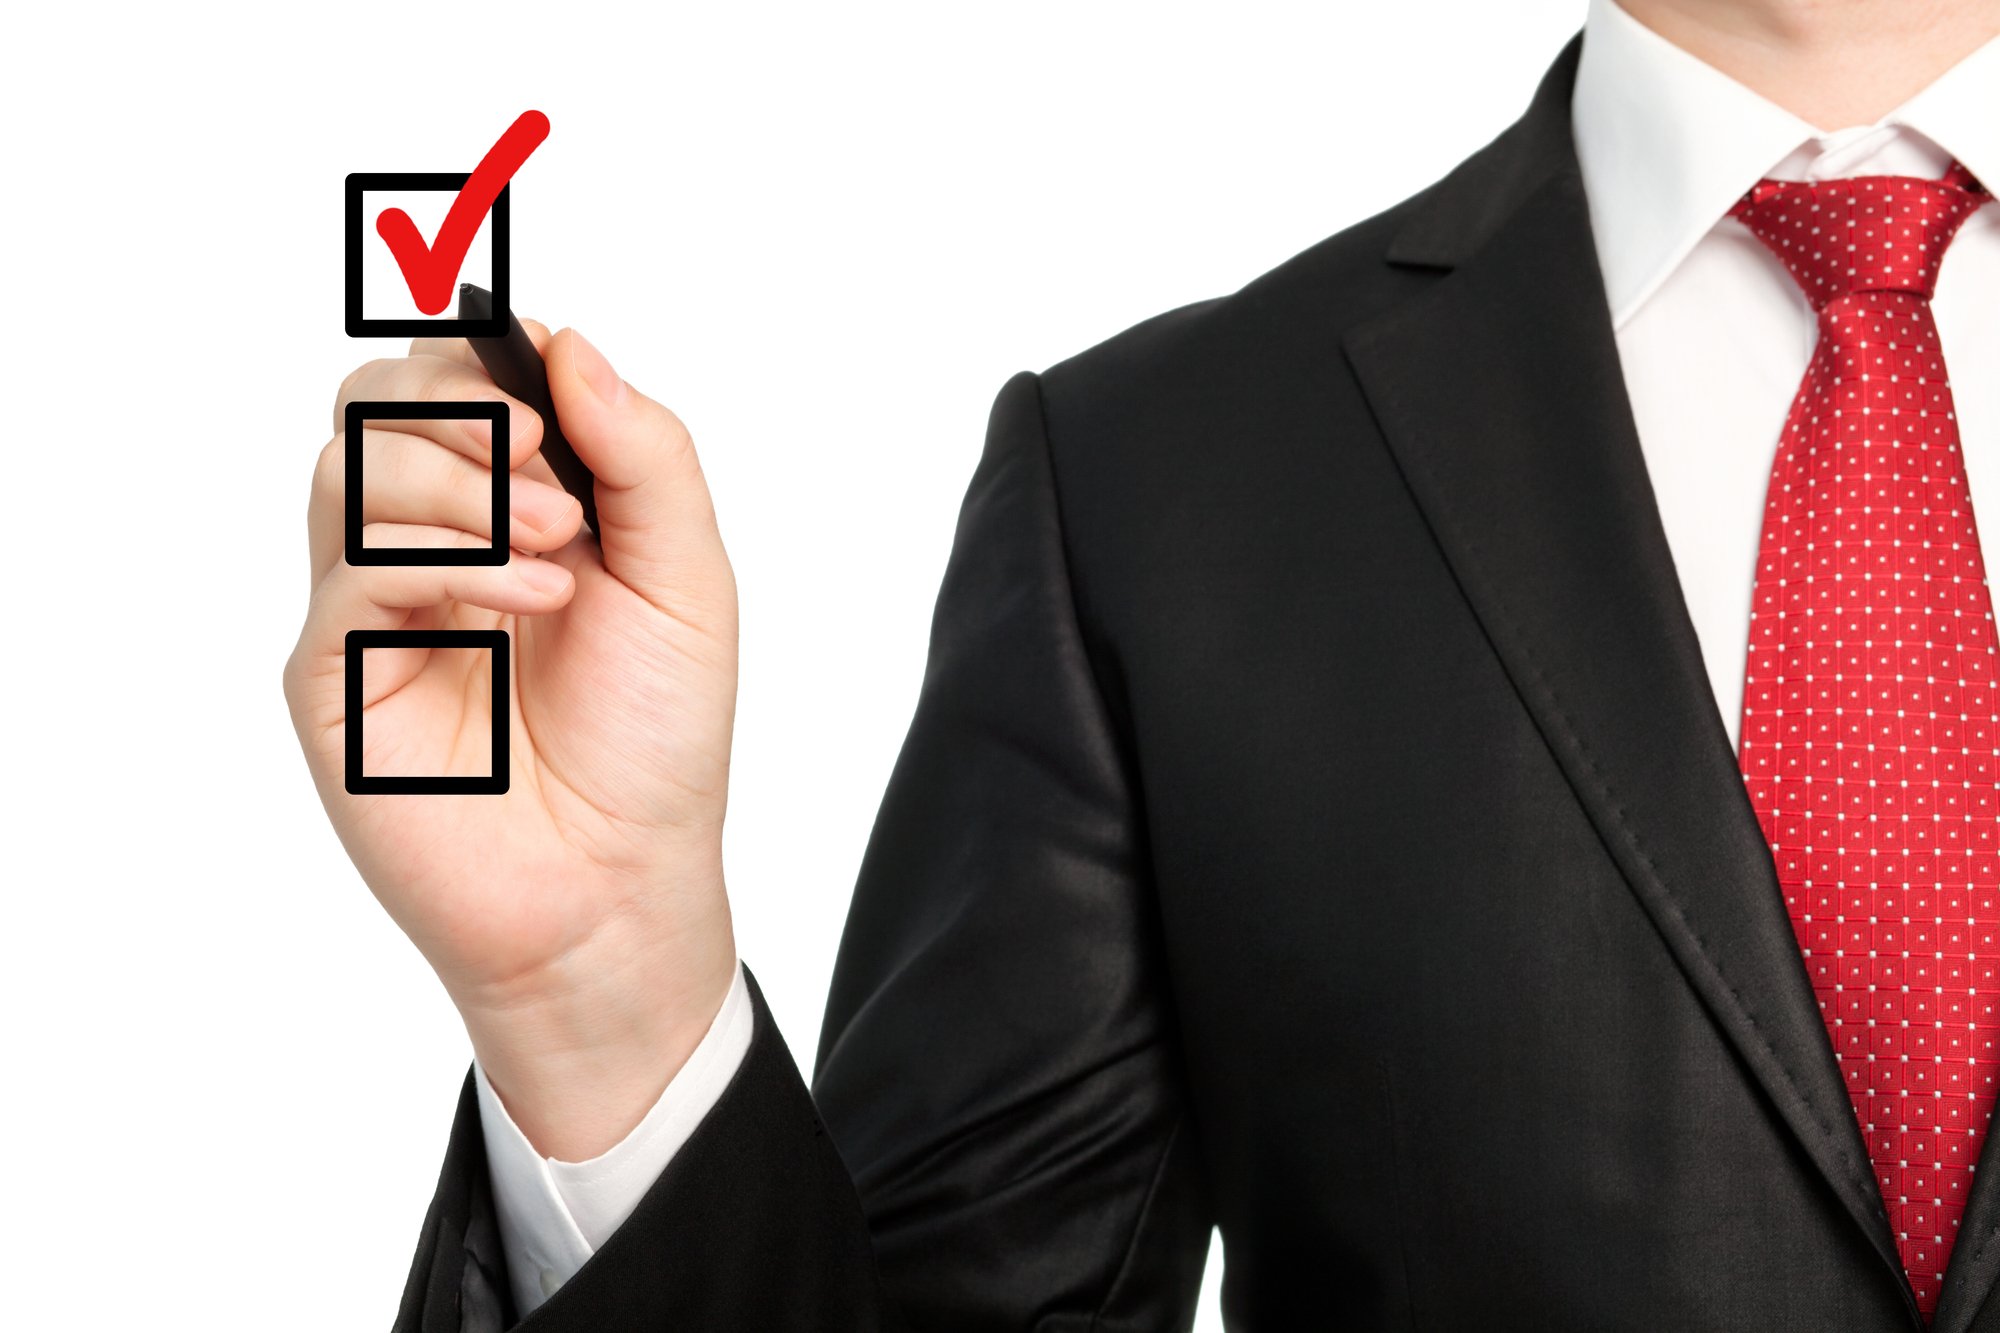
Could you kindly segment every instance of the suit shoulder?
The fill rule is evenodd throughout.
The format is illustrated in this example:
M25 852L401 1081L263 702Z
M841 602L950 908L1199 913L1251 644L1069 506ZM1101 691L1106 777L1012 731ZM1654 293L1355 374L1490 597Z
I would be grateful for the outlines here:
M1253 381L1336 351L1340 335L1412 290L1425 276L1391 268L1383 259L1391 239L1429 189L1346 227L1249 280L1235 291L1192 302L1149 316L1045 368L1040 373L1045 399L1062 412L1129 409L1142 400Z

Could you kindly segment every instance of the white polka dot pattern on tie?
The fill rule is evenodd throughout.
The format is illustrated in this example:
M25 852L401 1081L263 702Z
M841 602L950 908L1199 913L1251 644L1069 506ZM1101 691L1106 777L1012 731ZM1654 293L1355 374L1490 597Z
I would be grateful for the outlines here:
M1932 1315L1993 1105L2000 1058L2000 867L1995 786L2000 707L1993 618L1948 381L1929 302L1946 247L1964 219L1991 197L1957 162L1942 179L1874 175L1818 183L1761 181L1730 210L1782 261L1818 314L1818 342L1777 444L1756 571L1739 757L1838 1062L1851 1094L1907 1275L1926 1319Z

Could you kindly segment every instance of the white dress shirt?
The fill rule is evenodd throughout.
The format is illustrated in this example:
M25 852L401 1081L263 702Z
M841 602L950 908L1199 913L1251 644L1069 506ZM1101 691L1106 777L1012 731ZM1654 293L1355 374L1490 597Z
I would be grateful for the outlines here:
M1817 319L1793 278L1727 209L1758 178L1819 179L1865 174L1941 175L1954 156L1990 187L2000 192L2000 39L1989 42L1875 124L1823 132L1654 33L1609 0L1590 0L1572 104L1574 138L1624 376L1662 521L1721 714L1733 743L1738 735L1755 561L1775 444L1814 347ZM741 973L707 1037L633 1133L597 1159L575 1164L542 1158L528 1143L478 1070L480 1107L505 1252L519 1312L524 1316L573 1275L633 1208L728 1083L749 1043L751 1011ZM2000 208L1989 204L1962 224L1940 268L1933 306L1959 420L1975 517L2000 515Z
M524 1319L576 1272L630 1214L684 1142L717 1101L744 1058L753 1030L753 1011L740 965L721 1007L705 1036L638 1125L612 1148L588 1161L573 1163L539 1155L509 1115L482 1068L475 1064L477 1094L499 1228L517 1315Z
M1817 319L1798 285L1772 253L1726 210L1758 178L1823 179L1868 174L1940 176L1954 156L2000 195L2000 39L1988 42L1874 124L1821 131L1651 31L1610 0L1590 0L1572 104L1574 137L1628 394L1662 521L1719 708L1733 743L1738 735L1756 557L1775 446L1817 339ZM1990 203L1967 218L1944 254L1932 303L1959 422L1975 519L2000 532L2000 207ZM1987 559L2000 563L1999 536Z

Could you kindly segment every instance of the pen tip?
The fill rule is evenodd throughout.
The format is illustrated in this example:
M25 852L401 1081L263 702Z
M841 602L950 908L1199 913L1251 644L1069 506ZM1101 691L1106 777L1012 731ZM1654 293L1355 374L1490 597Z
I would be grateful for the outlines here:
M489 292L473 283L461 281L459 288L458 317L465 320L483 320L491 318L494 312L492 296Z

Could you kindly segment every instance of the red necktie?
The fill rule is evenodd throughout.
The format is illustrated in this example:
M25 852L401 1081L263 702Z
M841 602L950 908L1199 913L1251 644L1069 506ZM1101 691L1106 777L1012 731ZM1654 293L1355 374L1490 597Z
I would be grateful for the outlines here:
M1992 196L1956 161L1942 179L1871 175L1812 183L1762 180L1730 209L1785 265L1817 313L1817 344L1778 441L1757 561L1741 732L1740 762L1873 1165L1906 1272L1927 1321L1933 1312L1992 1107L2000 1056L2000 846L1996 846L1996 665L1994 624L1951 396L1930 303L1943 253L1963 220Z

